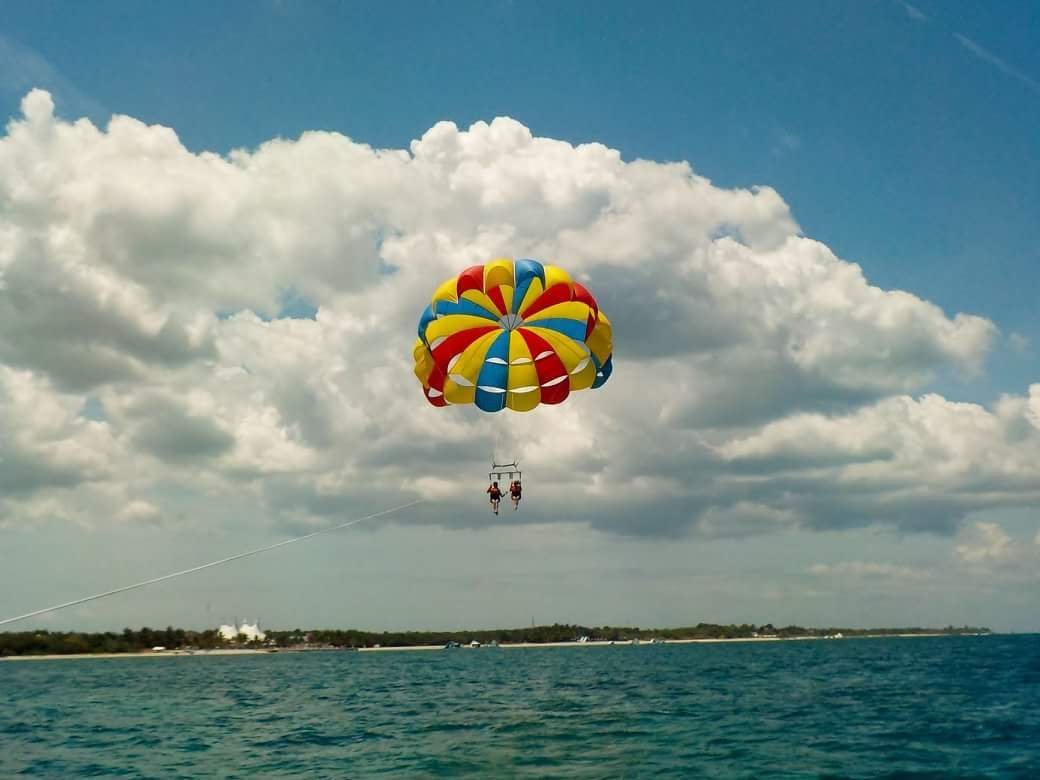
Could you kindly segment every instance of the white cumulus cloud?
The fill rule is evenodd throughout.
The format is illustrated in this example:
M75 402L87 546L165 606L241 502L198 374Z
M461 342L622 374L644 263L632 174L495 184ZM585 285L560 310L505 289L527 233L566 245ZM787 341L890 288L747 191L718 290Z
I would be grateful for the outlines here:
M801 232L786 202L771 187L720 188L685 164L623 159L613 148L538 137L508 117L463 128L440 122L405 149L378 150L337 133L313 132L223 156L186 150L174 130L115 115L106 127L56 118L50 95L35 89L0 141L0 457L19 466L0 482L9 522L36 522L42 507L66 506L123 520L167 520L170 495L245 502L262 522L309 522L361 508L382 508L419 493L432 499L415 517L424 522L467 525L485 521L458 508L473 499L492 451L520 458L531 481L523 519L538 522L586 521L620 533L675 535L692 530L713 537L887 523L910 529L951 531L969 510L1036 501L1040 458L1040 384L989 409L920 393L941 370L979 371L998 330L984 317L945 311L911 293L871 286L862 269ZM464 267L497 256L531 256L562 265L588 284L615 325L616 371L606 387L523 416L427 407L411 372L410 350L418 317L435 286ZM290 319L285 304L303 298L315 315Z

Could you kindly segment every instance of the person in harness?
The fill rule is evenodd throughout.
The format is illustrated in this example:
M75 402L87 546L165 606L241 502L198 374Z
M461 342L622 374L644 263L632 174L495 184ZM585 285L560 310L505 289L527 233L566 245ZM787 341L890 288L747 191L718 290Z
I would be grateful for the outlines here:
M514 480L510 486L509 491L514 507L514 511L516 511L522 496L522 488L520 480Z
M499 515L499 503L502 497L502 492L498 485L498 481L493 481L486 492L489 494L491 504L494 514Z

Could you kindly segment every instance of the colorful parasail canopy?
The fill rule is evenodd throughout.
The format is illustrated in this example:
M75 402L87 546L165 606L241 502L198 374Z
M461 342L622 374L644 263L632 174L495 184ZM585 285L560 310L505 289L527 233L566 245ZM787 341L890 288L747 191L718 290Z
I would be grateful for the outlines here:
M497 259L485 264L473 266L438 287L430 304L420 318L414 350L415 373L422 384L426 399L435 406L474 404L486 413L508 409L527 412L540 404L560 404L573 391L601 387L612 372L612 327L589 291L560 268L528 259Z

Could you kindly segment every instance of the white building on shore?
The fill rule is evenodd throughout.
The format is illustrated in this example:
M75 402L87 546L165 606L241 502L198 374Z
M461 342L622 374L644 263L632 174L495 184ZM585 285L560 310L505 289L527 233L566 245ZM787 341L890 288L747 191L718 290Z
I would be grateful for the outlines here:
M266 634L261 630L258 617L253 624L246 622L239 623L236 617L234 624L225 624L220 626L219 633L222 638L229 641L233 641L238 638L240 634L245 636L247 640L253 640L262 641L266 638Z

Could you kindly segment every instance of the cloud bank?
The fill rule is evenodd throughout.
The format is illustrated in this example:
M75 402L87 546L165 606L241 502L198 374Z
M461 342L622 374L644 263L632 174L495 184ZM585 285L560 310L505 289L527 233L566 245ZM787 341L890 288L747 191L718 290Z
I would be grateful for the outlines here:
M530 482L520 522L584 522L625 535L734 537L799 527L829 529L876 525L952 534L972 510L1032 504L1040 498L1040 384L987 408L924 393L940 371L979 372L998 329L971 313L948 313L909 292L873 287L860 267L801 233L787 203L772 188L720 189L685 164L623 159L615 149L538 137L508 117L462 129L442 121L405 149L375 149L337 133L313 132L225 155L188 152L171 129L115 115L105 127L57 118L48 92L32 90L0 143L0 523L215 522L224 501L248 505L257 523L297 526L370 511L421 495L431 499L413 520L448 525L483 525L482 476L493 449L520 458ZM563 266L590 287L615 325L615 374L602 391L524 415L485 415L473 409L427 407L410 369L417 318L438 282L493 256L534 257Z

